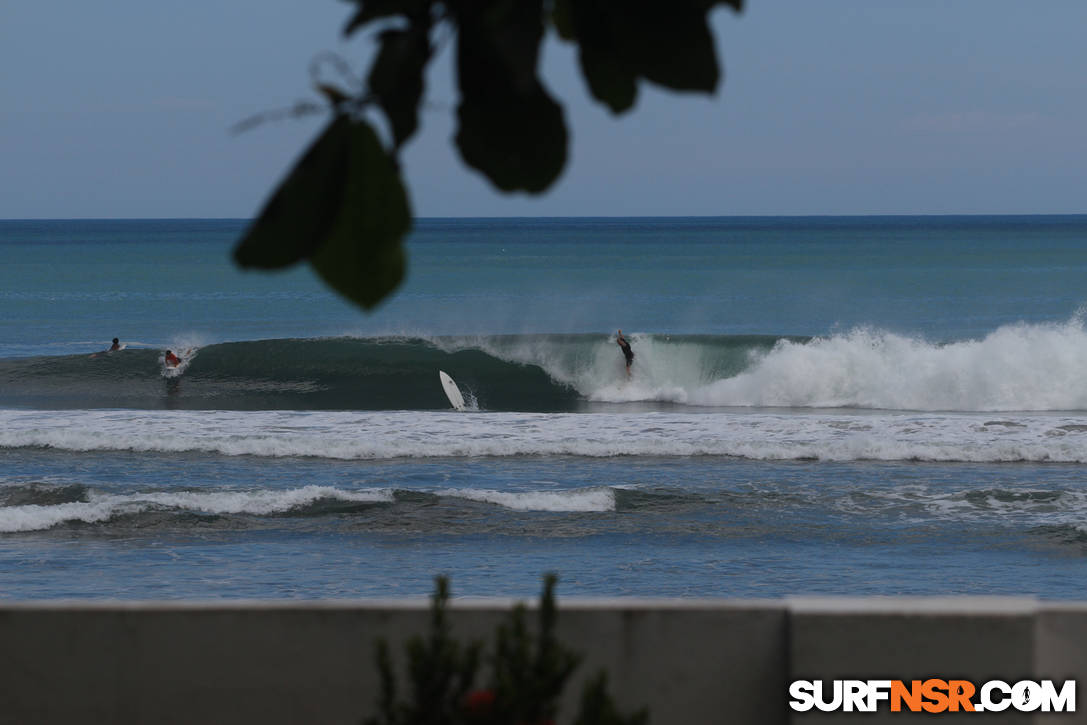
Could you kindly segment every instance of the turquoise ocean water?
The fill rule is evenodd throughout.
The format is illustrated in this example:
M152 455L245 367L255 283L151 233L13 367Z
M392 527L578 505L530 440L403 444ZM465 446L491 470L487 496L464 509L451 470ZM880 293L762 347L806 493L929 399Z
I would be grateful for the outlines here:
M281 274L244 273L231 266L230 249L246 225L240 220L0 221L0 598L308 598L425 595L437 573L449 574L458 595L532 595L545 571L559 572L561 594L754 597L799 594L1035 594L1048 599L1085 598L1087 559L1087 216L1003 217L496 219L420 220L409 242L410 277L394 297L370 316L337 299L304 268ZM437 380L441 369L458 381L470 409L453 412ZM618 327L630 338L636 356L629 380L614 339ZM166 348L183 355L178 369L163 366ZM126 349L103 354L114 336Z

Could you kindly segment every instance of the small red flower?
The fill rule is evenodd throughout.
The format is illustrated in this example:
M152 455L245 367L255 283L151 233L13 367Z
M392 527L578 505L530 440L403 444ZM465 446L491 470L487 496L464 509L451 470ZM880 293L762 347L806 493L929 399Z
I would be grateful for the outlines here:
M495 692L485 689L472 691L465 696L464 704L464 708L469 714L480 715L489 711L494 705L496 698Z

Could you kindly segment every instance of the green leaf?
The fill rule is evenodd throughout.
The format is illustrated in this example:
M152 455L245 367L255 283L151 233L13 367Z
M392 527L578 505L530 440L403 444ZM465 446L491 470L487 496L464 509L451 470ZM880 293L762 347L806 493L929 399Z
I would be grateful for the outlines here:
M554 0L552 7L551 21L561 39L569 41L573 40L575 36L574 33L571 4L574 0Z
M637 92L637 72L626 56L625 48L628 44L622 36L630 30L624 27L627 4L616 3L609 0L579 0L571 3L569 23L572 29L572 35L579 44L579 60L591 93L596 99L606 104L613 113L620 113L633 107Z
M345 193L348 170L348 152L352 135L349 121L344 116L337 116L310 147L273 194L234 250L235 261L242 267L273 268L288 266L312 255L326 240L339 215Z
M543 0L469 0L457 4L455 18L459 31L457 57L458 82L462 94L470 96L484 96L493 91L505 94L529 91L533 85L538 84L537 71L539 48L544 33Z
M522 190L537 193L547 189L557 178L565 164L567 149L567 135L561 107L540 88L531 94L495 99L495 103L464 101L458 108L459 125L456 140L464 162L484 173L495 186L503 191Z
M613 53L605 52L598 48L582 43L580 51L580 62L591 92L594 97L606 104L613 113L621 113L633 107L637 94L636 75L623 65Z
M523 190L537 193L550 186L562 171L567 155L567 133L561 106L551 98L537 77L539 47L544 28L543 0L488 0L462 3L456 16L458 27L457 69L461 100L457 110L459 123L455 141L465 162L484 173L496 187L504 191Z
M337 115L286 178L236 248L234 258L243 267L278 268L309 258L315 270L338 292L366 308L374 306L400 283L406 266L400 241L410 228L410 213L406 194L395 165L368 124Z
M571 34L579 44L579 59L592 95L617 114L630 109L635 102L637 78L643 78L673 90L711 92L716 89L720 75L714 41L707 22L708 10L718 3L712 0L674 0L666 5L648 0L578 0L569 2ZM736 10L742 6L741 0L727 0Z
M432 52L425 31L411 30L386 30L380 36L381 47L369 74L369 86L389 121L396 147L400 146L415 133L418 127L418 107L424 91L424 70Z
M312 267L338 292L367 309L372 308L401 282L406 266L401 241L410 228L411 216L407 196L395 163L385 150L371 126L363 121L351 121L349 128L349 149L345 188L340 209L326 241L311 257Z
M715 91L719 78L719 70L713 38L708 26L705 10L694 4L675 3L666 13L648 12L643 14L631 13L626 16L631 30L627 40L638 44L634 47L627 45L624 50L639 74L660 85L676 90L702 91L709 93Z

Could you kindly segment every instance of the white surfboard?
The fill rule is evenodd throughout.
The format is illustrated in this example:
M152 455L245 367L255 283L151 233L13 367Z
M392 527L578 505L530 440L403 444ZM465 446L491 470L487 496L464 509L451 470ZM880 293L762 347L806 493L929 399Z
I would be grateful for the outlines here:
M465 405L463 397L458 387L450 376L443 371L439 371L439 377L444 391L454 409L461 411L465 410Z

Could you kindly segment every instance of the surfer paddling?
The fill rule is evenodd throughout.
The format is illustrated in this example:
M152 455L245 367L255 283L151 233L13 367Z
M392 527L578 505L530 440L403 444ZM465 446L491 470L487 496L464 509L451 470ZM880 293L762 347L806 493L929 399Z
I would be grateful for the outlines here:
M167 366L173 368L178 366L181 361L179 357L174 354L171 350L167 350L164 357L164 361Z
M122 347L119 342L119 338L112 338L112 343L110 347L101 353L94 353L90 355L91 358L95 358L100 354L108 353L118 351L122 349Z
M625 358L627 378L631 377L631 365L634 358L634 354L629 343L623 335L621 330L619 328L616 341L622 351Z

